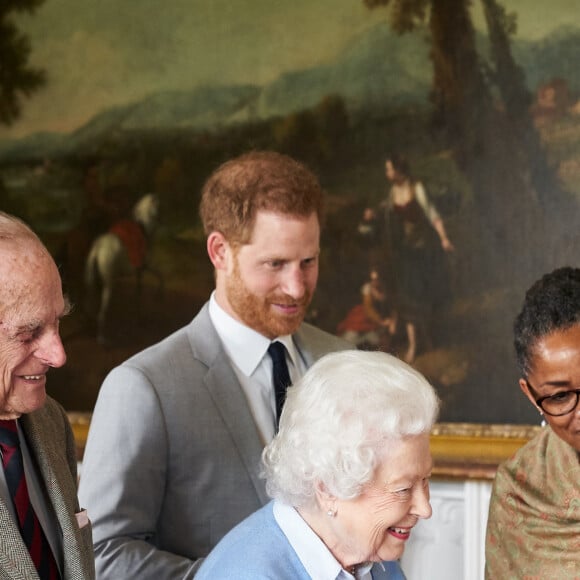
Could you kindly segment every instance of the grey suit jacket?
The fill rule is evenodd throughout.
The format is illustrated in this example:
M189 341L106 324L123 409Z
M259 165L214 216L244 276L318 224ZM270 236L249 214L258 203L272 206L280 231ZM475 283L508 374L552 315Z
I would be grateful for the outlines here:
M96 557L98 578L154 580L192 578L199 562L231 528L268 501L263 481L259 477L262 443L244 394L210 319L207 303L190 324L130 359L112 371L102 385L94 411L83 463L79 495L91 514ZM296 346L308 365L330 351L352 348L350 344L309 325L303 325L294 337Z
M60 405L48 397L47 401L42 409L22 417L20 423L27 440L29 451L36 463L37 470L44 484L47 498L62 532L64 567L62 571L63 580L90 580L95 578L94 561L90 523L80 528L75 515L80 511L77 495L77 462L74 438L66 414ZM24 542L5 502L0 497L0 580L29 580L38 579L38 575Z

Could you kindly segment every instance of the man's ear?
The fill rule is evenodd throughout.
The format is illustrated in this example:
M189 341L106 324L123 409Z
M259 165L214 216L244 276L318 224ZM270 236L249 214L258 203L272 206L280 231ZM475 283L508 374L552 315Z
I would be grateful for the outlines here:
M208 235L206 246L208 255L213 265L216 270L226 270L228 261L227 257L230 247L224 235L220 232L214 231Z
M519 385L522 391L541 415L543 413L542 409L537 406L535 396L531 392L528 383L525 379L521 378L519 380Z

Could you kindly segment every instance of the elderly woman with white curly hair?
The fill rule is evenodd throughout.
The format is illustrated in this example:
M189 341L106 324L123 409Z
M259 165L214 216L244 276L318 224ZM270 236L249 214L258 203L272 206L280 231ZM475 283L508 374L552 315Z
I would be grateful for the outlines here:
M322 357L288 393L278 434L263 452L264 472L272 501L229 532L210 554L196 575L196 580L216 579L339 580L355 578L359 580L400 579L404 577L397 562L418 519L430 518L429 484L432 462L429 447L429 434L438 412L438 398L424 377L400 360L382 352L343 351Z

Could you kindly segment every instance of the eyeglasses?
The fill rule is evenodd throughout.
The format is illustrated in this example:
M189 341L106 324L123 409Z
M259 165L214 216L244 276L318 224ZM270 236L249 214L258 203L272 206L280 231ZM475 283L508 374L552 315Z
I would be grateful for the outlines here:
M577 407L580 396L580 389L563 391L553 395L541 397L536 399L536 403L547 415L554 416L560 416L565 415L571 412ZM526 379L526 383L531 391L535 393L534 389Z

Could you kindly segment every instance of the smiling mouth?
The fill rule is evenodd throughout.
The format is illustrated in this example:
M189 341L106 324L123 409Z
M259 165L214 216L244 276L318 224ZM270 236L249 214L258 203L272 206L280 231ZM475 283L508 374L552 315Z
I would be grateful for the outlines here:
M406 539L410 536L411 530L411 528L410 528L389 527L388 530L391 534L392 535L400 539Z
M286 304L280 303L273 303L272 306L282 313L290 314L294 314L302 310L302 305L299 303Z
M22 375L22 379L23 378L26 380L41 380L45 376L42 374L38 375Z

